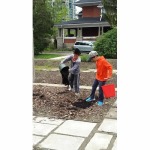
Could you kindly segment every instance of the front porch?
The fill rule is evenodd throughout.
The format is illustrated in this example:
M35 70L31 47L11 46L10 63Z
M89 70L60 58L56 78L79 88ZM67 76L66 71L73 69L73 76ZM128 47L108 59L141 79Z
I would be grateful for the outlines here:
M57 43L57 48L70 48L74 45L75 41L79 41L86 40L95 41L97 37L102 35L104 33L111 29L111 27L109 23L102 18L100 21L100 17L84 17L76 20L66 21L68 22L63 22L54 26L58 28Z
M97 37L98 37L104 33L111 29L112 28L109 25L107 26L88 27L67 27L59 28L57 40L57 48L72 48L72 47L76 41L80 41L84 40L95 41Z

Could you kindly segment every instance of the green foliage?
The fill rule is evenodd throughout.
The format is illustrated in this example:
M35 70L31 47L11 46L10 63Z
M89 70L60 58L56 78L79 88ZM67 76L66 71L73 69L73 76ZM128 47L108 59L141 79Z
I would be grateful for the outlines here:
M112 28L114 29L110 30L99 37L97 39L95 43L95 47L94 50L95 50L100 54L98 55L102 55L106 57L107 58L117 58L117 30L116 28Z
M67 19L67 14L68 10L65 4L64 2L63 4L64 0L55 0L52 6L51 12L52 16L52 19L55 24L58 23L62 22L62 20L67 20L68 18Z
M59 23L63 21L61 20L66 20L64 21L68 20L67 15L68 10L64 2L64 0L55 0L55 3L54 1L53 6L51 11L52 17L52 21L53 19L54 24L58 24ZM56 37L58 32L58 28L57 27L53 27L52 31L53 29L53 39L55 39L54 44L55 47L53 48L56 48Z
M117 25L117 0L102 0L103 5L106 13L103 14L104 18L109 22L112 27L116 27Z
M56 54L37 54L39 55L35 55L34 58L37 59L47 59L51 58L60 57L62 55Z
M57 30L54 26L54 24L61 22L63 19L67 19L65 17L67 13L67 10L63 2L63 0L54 0L56 1L48 0L33 0L33 27L34 45L34 54L38 54L43 52L47 47L54 48L52 45L52 38L55 39L56 37Z
M80 58L81 56L81 59L82 62L87 62L89 57L88 58L88 54L81 54Z
M52 18L51 13L51 9L49 3L47 1L49 0L33 0L33 28L34 44L34 54L38 54L40 53L49 45L52 33L52 28L54 24L51 18Z

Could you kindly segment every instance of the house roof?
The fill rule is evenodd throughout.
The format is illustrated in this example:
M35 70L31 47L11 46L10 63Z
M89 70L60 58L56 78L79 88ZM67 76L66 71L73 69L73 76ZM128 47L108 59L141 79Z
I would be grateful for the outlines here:
M80 0L75 2L74 1L74 5L81 7L83 6L87 6L98 5L102 5L101 0Z
M102 18L101 22L100 19L100 17L83 17L85 18L81 18L74 20L63 22L59 24L54 25L59 28L69 28L76 27L74 28L79 27L91 27L106 26L110 26L109 23Z

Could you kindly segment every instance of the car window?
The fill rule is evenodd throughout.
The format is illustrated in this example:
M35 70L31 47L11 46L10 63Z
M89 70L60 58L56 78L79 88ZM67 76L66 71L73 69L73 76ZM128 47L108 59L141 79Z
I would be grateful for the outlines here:
M80 42L76 42L75 45L80 45Z
M86 45L91 45L89 46L93 45L90 43L86 43Z
M82 42L81 41L80 45L86 45L86 43Z
M92 46L94 42L86 42L80 41L82 42L77 42L73 45L83 45Z

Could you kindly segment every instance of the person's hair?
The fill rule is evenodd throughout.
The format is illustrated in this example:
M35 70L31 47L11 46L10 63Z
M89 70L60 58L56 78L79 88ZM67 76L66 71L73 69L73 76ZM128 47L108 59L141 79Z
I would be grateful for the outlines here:
M81 53L79 49L75 49L73 53L78 55L82 54Z

